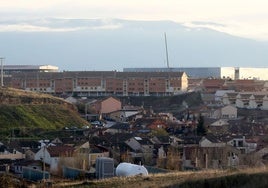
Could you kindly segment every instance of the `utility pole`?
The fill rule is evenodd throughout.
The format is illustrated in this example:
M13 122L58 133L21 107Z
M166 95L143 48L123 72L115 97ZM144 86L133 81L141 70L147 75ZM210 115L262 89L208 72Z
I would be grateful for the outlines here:
M3 87L4 86L3 81L3 61L5 58L4 57L0 57L1 65L1 87Z
M46 143L44 143L45 145L43 147L43 180L44 182L46 177L45 176L45 164L46 166L45 161L45 153Z

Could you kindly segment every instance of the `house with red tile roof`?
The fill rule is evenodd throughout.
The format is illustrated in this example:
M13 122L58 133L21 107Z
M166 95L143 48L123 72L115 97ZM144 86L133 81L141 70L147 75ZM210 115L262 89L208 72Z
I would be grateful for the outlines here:
M232 89L238 92L251 92L262 91L264 87L265 82L264 81L248 79L239 79L241 80L236 80L226 81L224 88L227 89Z
M205 79L202 81L202 85L203 87L205 92L210 93L214 93L218 90L222 89L225 82L225 80L221 79Z

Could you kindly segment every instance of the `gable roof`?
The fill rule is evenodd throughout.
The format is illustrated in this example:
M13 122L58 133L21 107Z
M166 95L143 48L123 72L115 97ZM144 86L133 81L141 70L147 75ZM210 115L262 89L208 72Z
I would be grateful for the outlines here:
M149 138L148 138L134 137L134 139L142 145L153 145L153 144Z
M181 136L182 142L182 143L186 145L189 144L198 144L199 142L202 138L202 136L183 136L182 138Z
M57 137L56 139L55 137L55 139L51 141L51 143L56 144L63 144L63 143L61 139Z
M144 127L142 126L146 126L144 128L146 127L149 128L148 126L154 125L154 123L160 123L164 126L167 126L166 120L165 122L163 119L159 118L141 118L137 119L134 123L134 129L138 129Z
M95 145L91 145L90 148L90 153L103 153L103 150L102 150L98 147Z
M48 151L51 157L58 157L62 156L67 157L71 157L74 153L74 148L69 146L49 146L51 147L47 147L47 151Z
M10 143L6 144L6 146L10 151L14 149L17 151L23 152L25 149L29 149L34 150L39 149L41 145L39 142L30 140L16 140L12 141Z
M16 141L11 141L8 145L11 147L18 147L37 148L42 145L39 143L40 142L29 140L14 140Z
M104 136L106 141L111 144L113 145L117 145L116 144L124 142L134 136L133 135L132 133L116 133L114 134L107 134Z
M110 127L108 128L111 129L117 129L118 130L119 129L126 130L130 129L130 124L128 123L116 123Z
M138 127L142 125L149 125L154 122L155 119L151 118L141 118L137 119L134 123L134 126Z
M229 125L228 121L224 119L220 119L210 124L210 126L218 126Z
M221 143L221 142L215 135L211 134L208 134L202 138L205 138L211 142L214 143Z
M170 143L170 137L168 136L155 136L155 138L159 141L161 141L159 142L163 144Z

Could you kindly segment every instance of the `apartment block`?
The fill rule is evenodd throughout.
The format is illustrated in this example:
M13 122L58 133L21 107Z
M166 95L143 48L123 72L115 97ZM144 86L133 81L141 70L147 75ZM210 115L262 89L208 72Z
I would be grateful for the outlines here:
M108 96L112 95L123 96L166 96L178 94L187 91L188 85L188 78L185 72L128 72L106 71L70 71L66 72L25 72L13 73L10 80L6 85L15 88L53 94L74 94L78 96Z

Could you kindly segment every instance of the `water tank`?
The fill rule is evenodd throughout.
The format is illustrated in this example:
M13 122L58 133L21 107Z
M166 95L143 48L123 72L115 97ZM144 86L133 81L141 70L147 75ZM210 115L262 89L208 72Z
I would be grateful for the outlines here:
M98 157L96 160L96 177L99 179L113 177L114 175L114 160L112 158L104 157Z
M144 175L148 175L148 171L147 170L144 166L128 163L122 162L124 163L121 163L117 166L116 171L116 176L127 176Z

